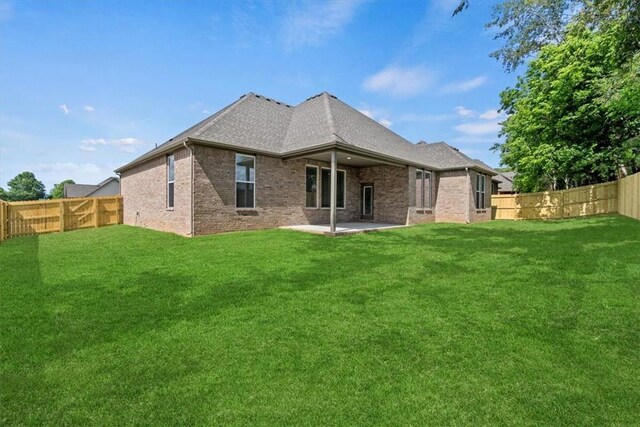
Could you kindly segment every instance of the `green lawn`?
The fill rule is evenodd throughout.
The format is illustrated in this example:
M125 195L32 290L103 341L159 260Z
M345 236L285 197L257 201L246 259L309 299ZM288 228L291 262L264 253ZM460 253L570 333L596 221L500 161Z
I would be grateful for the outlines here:
M336 239L284 230L236 233L190 239L139 228L120 226L7 240L0 247L0 424L332 424L519 424L638 424L640 409L640 222L621 216L606 216L553 222L495 222L472 225L432 224Z

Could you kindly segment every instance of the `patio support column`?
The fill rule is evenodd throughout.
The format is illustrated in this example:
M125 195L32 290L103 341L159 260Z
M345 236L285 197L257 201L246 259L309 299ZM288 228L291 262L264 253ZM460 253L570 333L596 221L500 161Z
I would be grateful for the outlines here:
M337 200L337 152L335 148L331 152L331 172L330 203L330 231L335 233L336 229Z

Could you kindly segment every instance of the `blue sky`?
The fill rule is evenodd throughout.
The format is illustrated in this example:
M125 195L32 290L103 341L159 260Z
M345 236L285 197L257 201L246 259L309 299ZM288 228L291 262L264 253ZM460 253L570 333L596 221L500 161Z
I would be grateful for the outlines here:
M452 18L451 13L458 0L410 1L397 0L261 1L81 1L47 2L0 0L0 187L22 170L31 170L48 188L67 177L81 183L96 183L113 174L113 170L251 91L295 105L325 89L411 141L446 141L471 156L498 167L499 157L489 149L498 139L500 116L498 112L500 90L515 83L515 74L506 74L497 61L487 56L500 45L483 26L490 18L492 1L475 1L464 13Z

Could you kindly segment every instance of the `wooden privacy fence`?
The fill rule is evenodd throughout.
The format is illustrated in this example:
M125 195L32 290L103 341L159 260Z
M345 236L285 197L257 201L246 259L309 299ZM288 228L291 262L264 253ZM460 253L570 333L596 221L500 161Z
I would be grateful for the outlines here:
M566 190L506 195L491 195L492 219L558 219L618 212L624 215L640 219L640 172L631 176L612 182L581 187Z
M59 232L117 224L122 224L122 212L123 204L121 196L111 196L109 197L83 198L62 199L24 202L9 202L0 201L0 241L12 237L54 232Z

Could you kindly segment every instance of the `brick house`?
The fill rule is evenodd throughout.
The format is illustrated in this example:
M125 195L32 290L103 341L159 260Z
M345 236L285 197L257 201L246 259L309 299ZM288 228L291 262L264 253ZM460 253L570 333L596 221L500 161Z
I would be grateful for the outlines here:
M444 143L412 143L324 91L294 107L253 93L244 94L240 99L147 153L116 170L121 178L121 193L124 198L124 223L187 235L199 235L238 230L260 229L303 224L328 224L333 231L338 222L370 222L407 225L435 221L472 222L490 220L491 177L497 173L482 162L470 158Z

